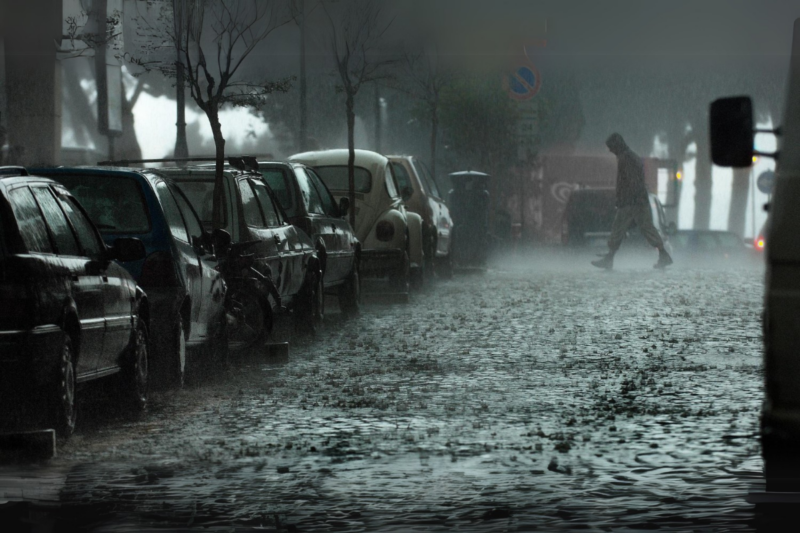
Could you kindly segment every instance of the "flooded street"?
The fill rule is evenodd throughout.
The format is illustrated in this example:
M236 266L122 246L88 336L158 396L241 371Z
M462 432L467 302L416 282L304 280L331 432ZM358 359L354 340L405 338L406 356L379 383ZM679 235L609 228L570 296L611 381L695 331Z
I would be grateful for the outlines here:
M761 330L763 269L674 269L664 272L622 259L614 272L593 271L581 257L550 263L530 256L493 263L487 272L457 275L452 281L438 281L403 305L369 304L359 318L345 321L330 301L325 329L315 341L293 342L286 361L253 353L233 363L227 374L175 393L155 395L149 413L134 424L94 414L91 399L83 409L76 434L47 466L2 466L0 482L6 500L55 500L42 511L9 502L4 512L30 513L34 524L55 520L66 527L120 531L252 528L279 531L468 530L515 531L573 529L753 530L755 513L744 497L761 472L758 421L762 391Z

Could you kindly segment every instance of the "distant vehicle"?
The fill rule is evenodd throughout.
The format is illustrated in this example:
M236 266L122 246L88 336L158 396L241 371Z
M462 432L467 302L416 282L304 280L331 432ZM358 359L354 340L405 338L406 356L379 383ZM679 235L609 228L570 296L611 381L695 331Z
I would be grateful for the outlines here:
M448 194L448 203L454 224L453 241L453 262L459 266L484 266L487 260L491 243L489 221L490 199L488 188L490 176L482 172L470 171L463 171L449 174L453 187Z
M800 379L798 321L800 317L800 246L797 239L800 234L800 212L797 208L800 197L800 69L800 18L794 21L793 39L783 121L779 129L774 131L778 140L775 184L765 233L766 283L763 321L765 385L765 396L762 405L760 438L767 492L797 491L800 485ZM755 124L752 99L739 96L715 100L710 106L711 159L719 166L746 168L753 164Z
M724 261L732 262L753 259L753 248L747 246L744 240L734 232L709 230L679 230L670 236L670 241L675 256L684 258L694 261L712 261L714 265Z
M361 284L360 279L360 265L361 245L347 218L349 207L349 199L342 197L337 204L331 192L314 170L300 163L258 161L258 170L271 189L292 224L301 229L311 237L321 264L325 291L337 295L341 309L347 314L357 313L359 309Z
M453 229L453 221L433 175L424 163L414 156L393 156L388 156L398 187L408 209L422 217L423 225L423 239L426 262L429 270L445 277L452 277L451 237Z
M61 167L34 170L39 174L47 176L63 184L82 203L107 244L121 237L136 237L144 243L147 253L146 259L121 262L147 293L151 307L153 350L151 365L153 377L160 385L183 386L187 362L187 347L190 354L189 365L223 365L227 357L227 326L224 308L225 285L219 273L210 238L184 195L161 175L151 170L102 167Z
M365 150L355 150L356 235L362 246L360 270L364 276L383 277L388 276L397 290L407 293L410 282L421 285L424 265L424 257L421 216L406 210L388 159L378 153ZM314 169L328 188L338 200L348 197L348 149L337 149L297 154L290 157L290 161L302 163Z
M616 194L614 188L588 188L573 190L570 194L564 210L561 233L563 245L576 247L606 247L616 213ZM659 232L669 250L669 235L675 231L674 224L667 224L663 207L657 196L649 193L649 201L654 225ZM623 247L634 245L648 245L638 228L634 227L628 231L628 236L623 243Z
M284 308L292 310L299 326L308 327L312 332L322 323L324 310L324 284L320 263L312 241L306 233L292 225L259 172L228 167L224 171L224 202L223 229L229 233L233 243L259 241L247 251L255 255L254 268L273 282L275 294L268 295L268 291L250 295L258 299L259 303L245 306L261 312L260 318L254 321L246 317L250 326L263 325L255 339L234 338L231 334L231 347L238 350L261 340L270 333L274 314ZM212 207L215 171L206 167L183 168L165 167L158 171L169 177L186 195L192 205L198 210L203 226L210 230L212 226Z
M30 175L22 168L0 167L0 354L3 369L0 375L0 396L3 400L0 415L3 428L15 430L53 428L60 439L66 439L74 430L76 419L76 388L89 380L113 376L120 380L119 401L135 412L145 409L148 392L148 326L151 321L150 301L128 272L111 260L134 261L144 258L145 252L142 242L135 238L118 237L107 247L80 204L64 187L49 179Z

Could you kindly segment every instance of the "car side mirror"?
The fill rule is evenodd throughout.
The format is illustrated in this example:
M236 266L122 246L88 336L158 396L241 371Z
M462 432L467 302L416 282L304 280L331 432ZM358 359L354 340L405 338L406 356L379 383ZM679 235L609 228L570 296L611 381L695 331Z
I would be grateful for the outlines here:
M349 198L345 197L341 197L339 201L338 208L338 212L340 217L346 217L349 211L350 207L350 203Z
M211 239L213 243L213 247L215 252L218 256L222 255L223 256L227 254L230 248L232 240L230 233L221 229L214 229L211 235Z
M137 261L146 257L146 249L141 239L121 237L116 239L110 249L110 259L115 259L121 262Z
M711 159L714 164L726 167L748 167L752 165L754 152L754 126L752 104L751 98L742 96L717 99L710 105L710 127Z
M409 187L404 187L401 192L401 196L403 200L403 201L407 201L411 198L413 194L413 190Z

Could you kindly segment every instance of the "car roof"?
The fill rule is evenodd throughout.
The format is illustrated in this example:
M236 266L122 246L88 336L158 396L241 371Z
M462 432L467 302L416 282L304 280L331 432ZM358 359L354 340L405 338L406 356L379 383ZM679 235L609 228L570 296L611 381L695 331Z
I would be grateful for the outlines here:
M349 153L349 149L333 149L329 150L312 151L295 154L289 157L289 162L300 162L311 166L326 165L336 165L347 164ZM388 163L388 159L384 156L376 152L367 150L357 149L354 151L356 163L360 166L380 166Z
M79 172L88 175L123 176L128 177L140 177L158 169L135 168L127 167L97 166L60 166L58 167L52 167L30 168L31 173L54 174L73 174Z

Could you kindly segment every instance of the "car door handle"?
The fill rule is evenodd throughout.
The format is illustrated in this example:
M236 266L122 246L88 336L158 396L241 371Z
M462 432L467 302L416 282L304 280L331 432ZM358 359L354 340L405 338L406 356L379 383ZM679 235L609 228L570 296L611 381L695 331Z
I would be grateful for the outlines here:
M274 235L274 240L276 244L276 245L280 246L282 241L279 235Z

